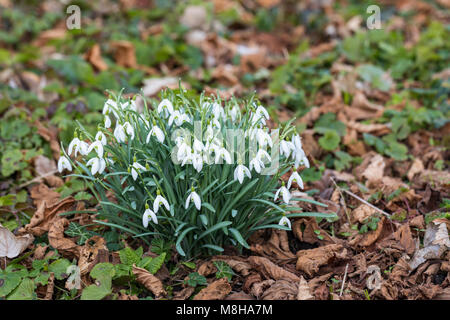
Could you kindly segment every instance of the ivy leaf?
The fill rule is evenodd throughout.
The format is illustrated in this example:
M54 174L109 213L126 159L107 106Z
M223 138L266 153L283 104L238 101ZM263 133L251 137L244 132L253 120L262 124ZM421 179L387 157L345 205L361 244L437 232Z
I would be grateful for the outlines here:
M216 278L221 279L219 278L224 278L224 277L228 279L228 281L231 281L232 278L235 274L232 269L226 262L222 261L214 261L213 263L216 267L218 271L216 273Z
M188 280L185 280L185 283L190 286L193 287L195 287L199 285L207 285L207 281L205 277L196 272L193 272L188 275Z

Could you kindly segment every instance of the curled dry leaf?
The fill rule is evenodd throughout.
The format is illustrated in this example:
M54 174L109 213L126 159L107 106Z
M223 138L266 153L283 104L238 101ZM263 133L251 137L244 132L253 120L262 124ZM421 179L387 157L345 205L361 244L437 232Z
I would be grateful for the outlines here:
M332 259L344 259L347 255L347 251L342 245L338 244L332 244L314 249L305 250L301 250L297 252L298 261L297 259L296 269L302 271L311 276L318 272L320 267L327 264L331 262Z
M294 259L295 255L290 251L288 241L287 234L285 230L276 230L272 230L270 239L266 242L253 244L250 249L254 252L259 254L263 256L269 257L280 260L285 260Z
M52 221L48 234L49 244L63 254L74 255L79 258L81 248L76 244L74 240L64 237L65 228L69 225L69 221L65 218L59 218Z
M200 291L194 298L194 300L223 300L231 291L231 287L226 278L222 278L220 279L215 281L210 284L205 288Z
M242 291L240 292L236 292L232 293L225 298L225 300L255 300L254 297Z
M362 174L367 180L367 183L370 187L370 185L375 184L383 178L384 173L384 169L386 165L384 159L381 155L377 154L370 160L370 163L367 168L366 168Z
M206 261L199 267L197 272L201 275L205 276L206 277L218 271L217 270L217 269L211 261Z
M363 221L367 219L377 212L376 210L369 206L365 204L362 204L352 211L352 222L354 223L356 222L363 223Z
M409 264L411 272L419 266L426 261L430 259L440 259L444 254L450 247L450 242L447 227L444 222L440 222L432 221L427 227L424 238L424 247L416 252Z
M254 283L251 287L251 294L259 299L262 295L275 281L271 279L267 279L269 280L266 280Z
M298 285L297 300L312 300L314 299L313 294L312 296L310 292L310 288L308 285L307 281L301 275L300 280Z
M285 269L278 266L265 257L251 256L248 260L253 267L261 273L268 279L272 279L279 280L284 279L297 282L301 279L298 276L290 272Z
M373 244L379 239L380 239L383 234L383 230L384 232L386 218L383 215L378 223L376 230L369 231L363 234L357 234L356 237L349 241L349 244L353 246L363 247L367 247Z
M264 300L296 300L298 295L298 283L286 280L276 280L267 290L266 289L260 297Z
M136 265L133 265L133 273L136 277L137 281L143 285L154 294L156 298L159 298L167 295L167 294L161 281L147 270L143 268L136 267Z
M84 58L95 67L98 71L103 71L108 69L108 66L103 59L101 55L101 50L99 44L94 44L94 45L86 54Z
M105 240L99 236L93 236L85 242L85 244L80 250L80 255L78 263L78 267L80 268L80 275L82 276L88 273L93 268L95 264L102 262L108 262L108 251ZM103 259L100 257L103 256Z
M180 291L176 292L173 297L173 300L185 300L187 299L194 293L195 289L194 287L189 286L185 288L184 288Z
M111 46L114 50L114 57L117 64L121 66L126 68L128 67L132 68L136 68L137 64L134 45L130 41L121 40L119 41L112 41Z
M218 257L214 257L212 261L224 261L235 271L239 273L243 276L248 276L252 267L245 259L235 256L216 256Z
M54 284L55 276L53 272L51 272L48 281L47 285L46 294L44 298L44 300L52 300L53 295L54 291Z
M409 181L412 181L415 175L423 171L424 169L424 165L422 161L418 158L416 158L412 164L407 174Z
M411 232L409 223L408 223L401 225L398 229L394 234L395 239L398 241L405 250L408 255L412 255L415 251L416 247L416 245Z
M34 238L32 235L28 234L20 236L16 236L8 229L4 227L0 224L0 257L6 257L11 259L16 257L19 255L33 242Z

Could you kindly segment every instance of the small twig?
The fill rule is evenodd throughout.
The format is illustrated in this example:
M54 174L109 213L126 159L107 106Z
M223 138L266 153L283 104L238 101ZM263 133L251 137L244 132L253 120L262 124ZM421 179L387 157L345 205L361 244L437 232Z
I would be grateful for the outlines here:
M377 211L389 217L391 216L390 214L380 209L366 201L350 191L349 191L345 189L341 189L345 192L351 196L355 198L365 204Z
M340 296L342 296L343 291L346 280L347 275L348 267L349 264L347 262L345 269L344 277L343 280L339 295Z
M33 179L22 184L18 186L19 189L24 187L28 185L38 181L43 178L53 175L59 171L57 170L53 170L43 175L36 177Z

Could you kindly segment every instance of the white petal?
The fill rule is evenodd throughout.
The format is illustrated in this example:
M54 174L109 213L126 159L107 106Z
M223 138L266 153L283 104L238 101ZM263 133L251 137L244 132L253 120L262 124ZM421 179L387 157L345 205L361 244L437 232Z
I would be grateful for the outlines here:
M133 180L136 180L138 176L138 172L136 171L134 167L131 169L131 172Z

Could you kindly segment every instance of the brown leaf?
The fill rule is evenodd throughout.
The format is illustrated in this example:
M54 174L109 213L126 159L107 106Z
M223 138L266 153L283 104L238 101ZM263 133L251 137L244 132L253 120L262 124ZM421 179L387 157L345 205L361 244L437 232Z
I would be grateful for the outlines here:
M424 170L424 166L422 161L418 158L416 158L412 164L407 174L408 179L411 181L412 181L414 176L419 173L420 173Z
M136 280L143 285L154 294L157 299L163 297L167 295L167 293L165 290L161 281L147 270L143 268L136 267L136 265L133 265L133 273L136 277Z
M367 219L377 212L376 210L371 207L365 204L362 204L352 211L352 222L354 223L356 222L363 223L363 221Z
M342 245L338 244L332 244L314 249L305 250L301 250L297 252L298 261L297 259L296 269L303 271L310 276L312 276L319 271L319 268L324 265L330 263L332 259L340 259L344 258L347 254L346 250Z
M23 228L18 231L23 232L29 232L37 236L40 236L49 231L53 221L58 214L71 210L72 206L74 205L75 201L72 197L68 197L62 200L58 200L60 195L56 193L57 197L58 198L54 198L55 194L51 192L47 194L50 198L35 200L38 204L38 208L32 217L29 224L28 224ZM42 191L42 188L38 189ZM33 197L33 190L32 195Z
M375 184L380 181L383 177L384 173L384 169L386 165L384 159L381 155L377 154L370 160L370 165L366 168L362 174L367 180L368 187L369 186Z
M54 291L54 284L55 276L53 272L51 272L48 280L46 294L44 298L44 300L52 300L53 295Z
M301 276L300 279L300 283L299 281L298 287L297 300L312 300L315 298L311 295L310 290L310 289L306 280Z
M206 277L218 271L217 270L217 269L211 261L206 261L199 267L197 272L201 275L205 276Z
M284 260L294 259L295 255L290 251L287 236L286 230L272 230L271 236L269 240L265 242L261 243L252 244L250 250L263 256L270 257L275 259Z
M271 279L270 279L254 283L251 288L251 294L257 298L259 299L262 295L275 281Z
M114 56L116 63L123 67L128 68L126 67L133 68L137 68L137 64L134 45L130 41L121 40L119 41L115 41L111 42L111 46L114 50Z
M278 266L265 257L250 256L248 260L253 267L264 275L268 279L272 279L279 280L284 279L297 282L301 279L298 276Z
M225 300L256 300L252 296L242 291L238 292L236 292L232 293L225 298Z
M415 252L416 246L414 239L413 239L409 224L407 223L399 227L397 231L394 234L395 239L402 245L408 255L412 255Z
M81 247L79 260L78 261L78 266L80 269L80 275L82 276L90 272L93 267L98 263L103 262L109 262L108 255L109 253L105 241L102 237L98 236L93 236L85 242L85 246Z
M298 286L297 282L294 282L286 280L277 280L266 290L265 290L261 296L261 299L266 300L296 300L298 295Z
M20 236L16 236L8 229L4 227L0 224L0 257L7 257L11 259L16 257L22 253L34 240L34 238L32 235L28 234Z
M369 231L363 234L358 234L355 238L350 241L349 240L349 244L353 246L355 245L359 247L367 247L371 245L377 241L381 236L384 230L386 218L383 215L377 225L377 229Z
M74 240L67 238L66 239L64 235L65 227L69 226L69 221L65 218L60 218L58 219L54 219L51 223L49 228L48 235L49 244L60 252L64 254L72 254L79 258L80 250L81 248L76 244Z
M220 279L215 281L210 284L205 288L200 291L194 298L194 300L223 300L231 291L231 287L226 278L222 278Z
M252 267L245 259L235 256L217 256L212 259L212 261L224 261L235 271L239 273L243 276L248 276Z
M185 300L187 299L194 293L195 289L194 287L190 287L190 286L185 288L180 291L179 291L174 294L173 300Z
M107 70L108 66L102 58L101 54L101 50L99 45L97 42L86 54L84 57L87 61L93 65L97 70L102 71Z

